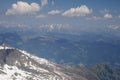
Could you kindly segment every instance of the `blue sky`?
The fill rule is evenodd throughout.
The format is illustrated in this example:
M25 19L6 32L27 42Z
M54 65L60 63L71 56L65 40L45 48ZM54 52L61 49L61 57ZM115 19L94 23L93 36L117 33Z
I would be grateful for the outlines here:
M12 23L12 26L17 25L25 25L30 27L34 27L34 28L42 26L40 25L55 24L62 24L64 25L69 24L70 27L71 25L71 30L77 30L78 32L81 30L88 30L99 29L103 30L105 29L120 30L120 4L119 6L120 0L81 0L19 0L1 0L0 3L0 25L5 24L3 25L7 24L7 25Z

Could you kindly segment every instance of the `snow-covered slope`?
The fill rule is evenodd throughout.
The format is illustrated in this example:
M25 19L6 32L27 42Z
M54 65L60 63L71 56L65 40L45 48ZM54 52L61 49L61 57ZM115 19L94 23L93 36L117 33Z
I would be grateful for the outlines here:
M73 72L68 72L70 71L66 69L68 68L66 68L54 63L42 58L40 58L36 56L32 55L29 53L25 51L10 47L8 47L4 45L0 46L0 80L88 80L88 79L84 77L79 74L77 74ZM93 79L96 80L98 79Z

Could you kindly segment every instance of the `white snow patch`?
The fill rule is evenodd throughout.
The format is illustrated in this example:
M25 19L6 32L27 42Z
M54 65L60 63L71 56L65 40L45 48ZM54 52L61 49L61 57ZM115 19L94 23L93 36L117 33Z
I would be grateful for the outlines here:
M49 71L44 69L32 64L31 60L29 63L29 68L32 69L36 70L40 72L49 72Z
M15 64L16 65L20 65L20 64L16 59Z
M37 56L32 55L29 53L23 50L19 50L20 52L35 60L36 61L41 64L52 66L54 67L54 63L51 62L45 59L37 57Z
M5 50L8 49L15 49L12 47L10 47L2 45L0 46L0 50L5 49Z
M31 74L30 73L23 71L19 69L15 66L10 66L6 64L5 64L3 69L0 70L2 71L7 74L1 74L0 77L1 80L13 80L14 77L15 79L16 80L25 80L26 76L30 76L27 74ZM16 74L18 75L15 75Z

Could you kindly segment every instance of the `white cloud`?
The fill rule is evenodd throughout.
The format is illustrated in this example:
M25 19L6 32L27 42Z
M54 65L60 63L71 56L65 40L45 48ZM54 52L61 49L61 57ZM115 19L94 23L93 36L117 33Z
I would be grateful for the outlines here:
M52 1L51 4L54 5L55 3L56 2Z
M109 29L116 30L120 30L120 25L112 25L108 26Z
M47 25L42 25L38 28L45 30L51 31L56 30L62 30L60 29L64 30L62 29L68 30L66 29L70 28L70 24L45 24Z
M53 10L49 12L48 13L48 14L55 15L56 14L60 14L62 12L59 10Z
M120 15L117 17L120 18Z
M27 27L29 26L23 23L12 22L2 21L0 23L0 26L8 28L10 27L14 27L12 28L17 27L22 28L23 27Z
M109 13L109 10L105 9L104 10L100 10L100 13L104 14L105 13Z
M72 8L66 11L61 15L69 17L80 16L84 16L88 14L92 13L92 10L87 7L86 5L81 5L81 6L76 8Z
M46 16L41 14L35 17L38 19L41 18L45 18Z
M48 4L48 1L46 0L41 0L41 5L44 6Z
M27 2L19 1L18 2L13 4L12 7L13 8L8 9L6 13L6 15L14 15L19 14L19 15L31 13L34 13L40 10L40 8L39 4L35 3L28 4Z
M108 19L112 18L112 15L110 13L106 13L105 15L104 13L104 18Z
M102 18L98 16L94 16L86 18L88 20L93 20L98 21L96 20L101 20Z

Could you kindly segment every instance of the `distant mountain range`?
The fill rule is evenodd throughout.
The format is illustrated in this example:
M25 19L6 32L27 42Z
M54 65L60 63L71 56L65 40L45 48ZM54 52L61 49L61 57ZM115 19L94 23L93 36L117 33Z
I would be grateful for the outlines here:
M81 63L85 65L91 65L96 63L105 62L106 62L113 65L118 66L116 67L120 66L120 38L115 36L111 37L111 35L90 34L86 33L86 34L77 35L71 34L52 33L48 33L44 34L42 33L38 35L36 33L32 32L30 33L32 34L28 34L24 32L5 32L0 34L0 44L2 44L4 43L30 52L37 56L45 58L54 62L56 62L62 64L81 64Z
M96 64L88 68L84 66L74 66L76 65L70 66L57 64L42 58L40 58L29 53L25 51L16 48L5 46L7 45L1 45L0 48L0 79L3 80L37 80L119 80L120 78L120 74L119 70L118 70L114 68L108 64L104 63L100 64Z

